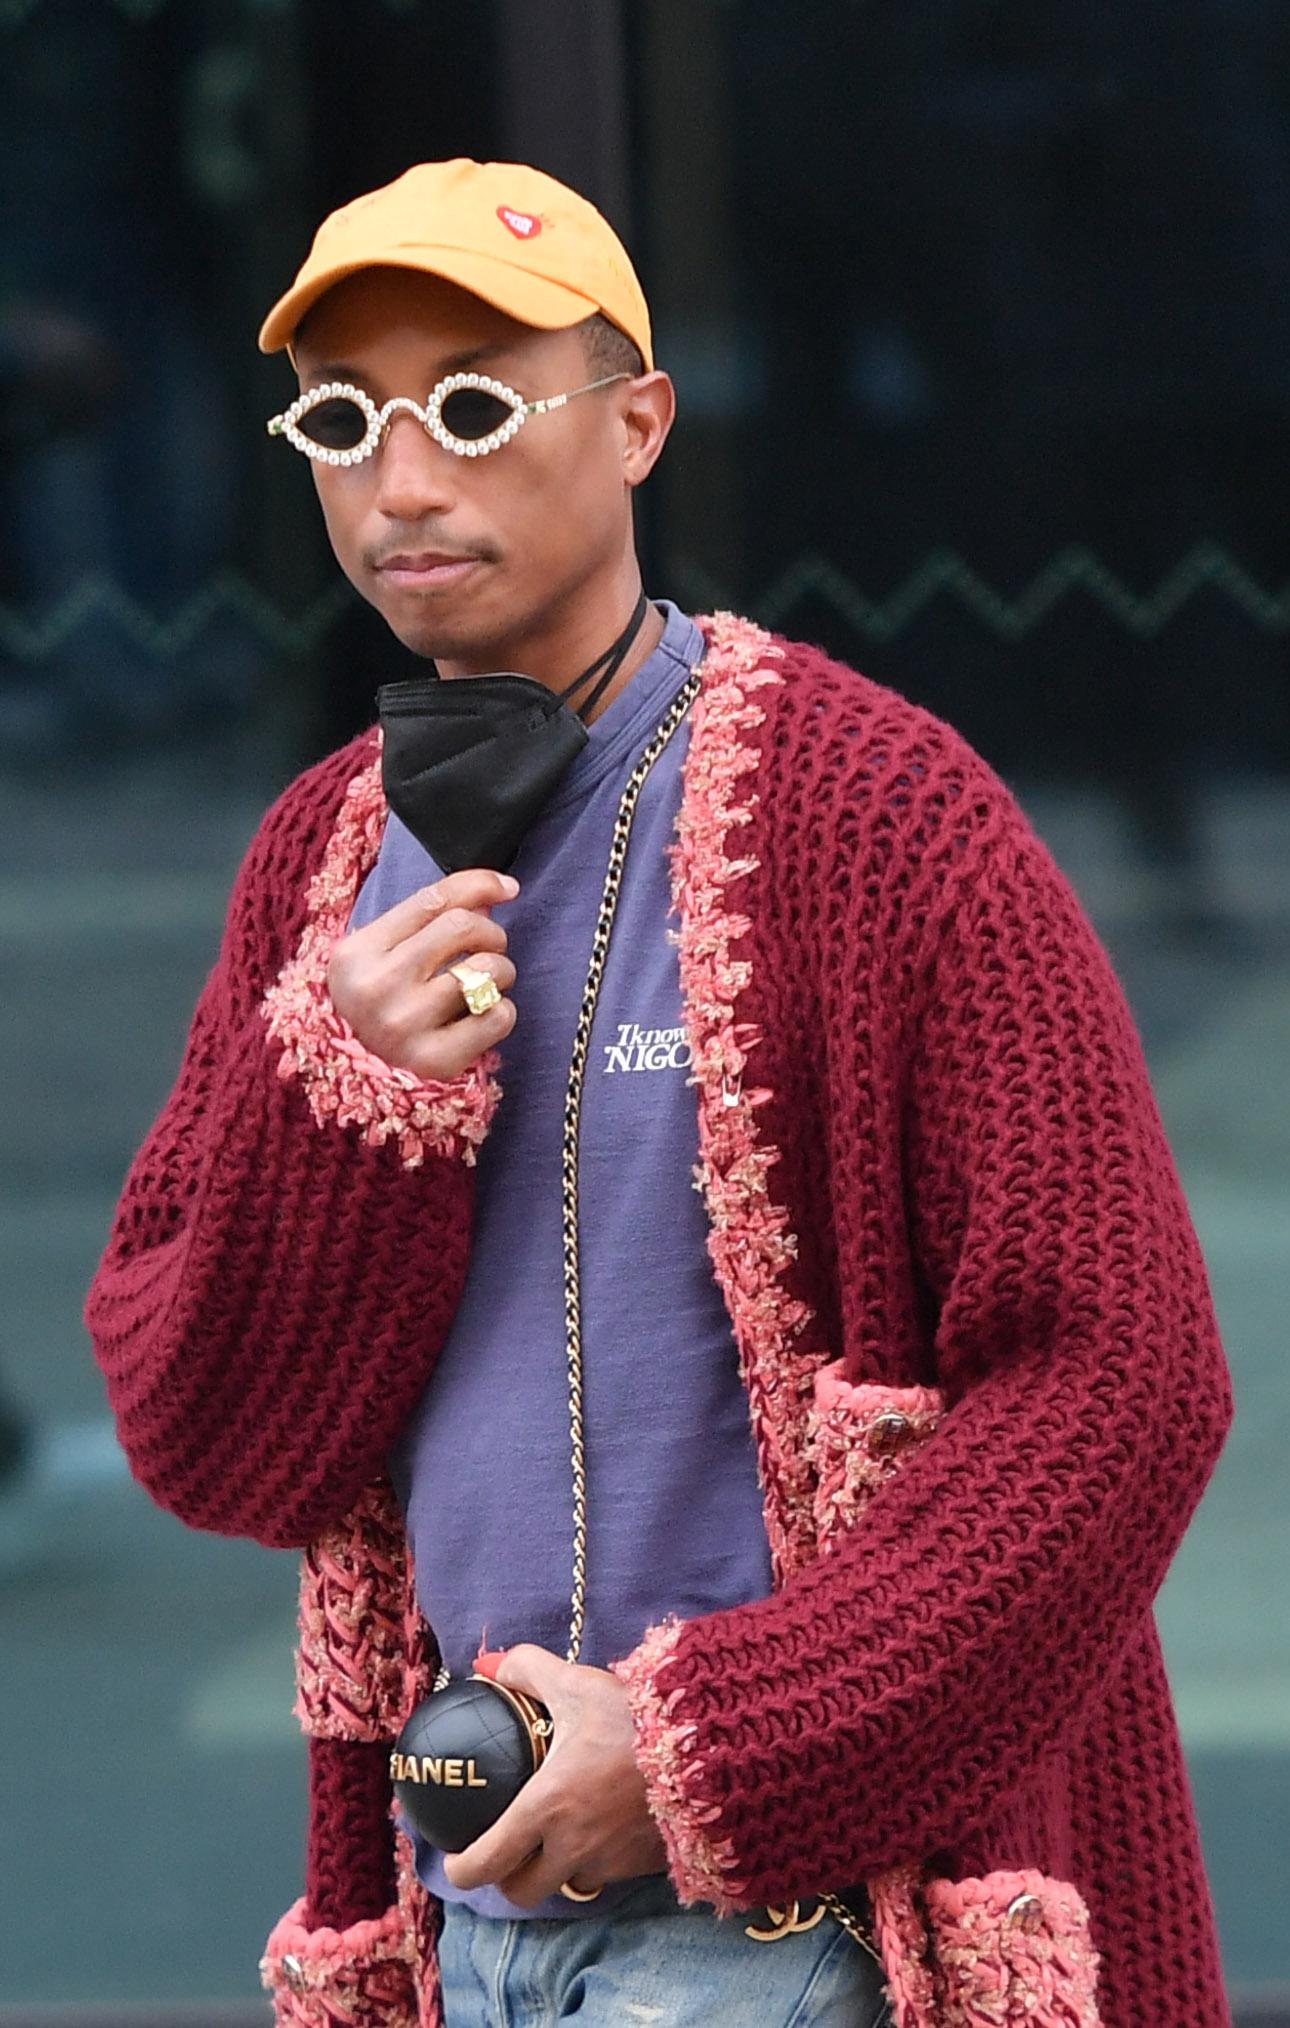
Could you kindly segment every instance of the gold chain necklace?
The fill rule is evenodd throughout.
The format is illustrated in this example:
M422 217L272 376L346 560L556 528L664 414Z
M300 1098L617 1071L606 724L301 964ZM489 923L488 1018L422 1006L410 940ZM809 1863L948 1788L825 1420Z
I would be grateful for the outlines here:
M646 778L686 714L702 683L698 667L693 668L638 760L623 791L615 821L607 869L592 941L591 957L575 1029L564 1111L561 1159L561 1228L573 1500L573 1551L570 1632L566 1658L571 1665L579 1660L585 1619L587 1554L586 1482L578 1204L578 1156L582 1094L589 1043L612 932L636 806Z
M573 1551L570 1631L565 1660L576 1665L580 1656L585 1617L587 1552L586 1477L578 1213L578 1156L582 1093L589 1042L617 904L635 810L645 779L699 692L702 677L696 665L637 761L621 797L613 828L610 854L592 941L591 958L575 1028L563 1118L561 1158L562 1279L565 1315L573 1505ZM431 1687L436 1691L446 1688L451 1672L442 1664Z

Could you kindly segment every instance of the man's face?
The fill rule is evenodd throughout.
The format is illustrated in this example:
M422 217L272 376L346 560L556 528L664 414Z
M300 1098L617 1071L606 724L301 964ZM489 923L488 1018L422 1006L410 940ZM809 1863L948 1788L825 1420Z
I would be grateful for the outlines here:
M374 455L351 467L311 465L331 544L345 574L411 651L459 663L467 674L496 666L495 650L533 634L598 572L615 565L631 538L630 489L636 478L628 382L618 382L550 414L529 417L512 441L483 458L463 458L437 443L414 415L396 410ZM307 314L294 340L301 390L332 380L360 385L378 406L400 394L424 404L435 384L450 372L479 370L533 399L578 388L594 378L579 329L545 332L523 325L453 285L414 271L373 267L334 285Z

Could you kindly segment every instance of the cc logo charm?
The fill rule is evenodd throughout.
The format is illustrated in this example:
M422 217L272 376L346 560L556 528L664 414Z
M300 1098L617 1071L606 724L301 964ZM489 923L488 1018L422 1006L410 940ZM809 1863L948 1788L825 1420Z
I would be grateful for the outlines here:
M802 1915L800 1901L794 1901L783 1907L768 1904L765 1912L770 1926L765 1928L752 1923L746 1925L745 1934L754 1940L768 1943L789 1935L812 1930L822 1919L826 1910L823 1902L817 1902L810 1915Z

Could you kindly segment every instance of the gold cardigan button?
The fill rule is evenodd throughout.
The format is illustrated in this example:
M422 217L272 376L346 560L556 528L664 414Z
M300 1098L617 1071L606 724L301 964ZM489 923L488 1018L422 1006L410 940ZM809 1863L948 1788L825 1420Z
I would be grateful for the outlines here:
M871 1426L868 1438L868 1449L873 1457L889 1456L903 1446L912 1433L912 1424L907 1416L897 1411L887 1411L880 1415Z
M1034 1894L1018 1895L1009 1905L1005 1915L1010 1924L1028 1934L1034 1934L1041 1926L1044 1912L1041 1900Z

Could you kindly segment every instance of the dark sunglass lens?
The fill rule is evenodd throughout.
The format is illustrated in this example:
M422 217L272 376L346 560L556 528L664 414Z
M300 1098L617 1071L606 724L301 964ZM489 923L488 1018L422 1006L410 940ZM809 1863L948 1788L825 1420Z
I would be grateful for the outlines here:
M478 441L502 426L514 412L511 404L485 389L459 388L446 395L440 407L440 416L444 426L450 433L466 441Z
M367 431L367 418L356 402L346 397L334 397L321 402L300 417L298 427L304 435L323 448L339 450L353 449L362 441Z

